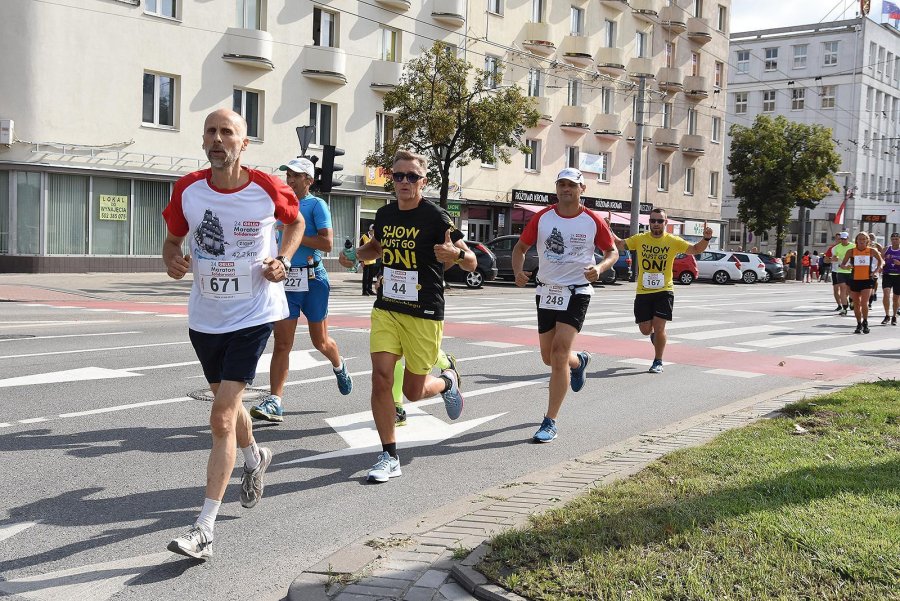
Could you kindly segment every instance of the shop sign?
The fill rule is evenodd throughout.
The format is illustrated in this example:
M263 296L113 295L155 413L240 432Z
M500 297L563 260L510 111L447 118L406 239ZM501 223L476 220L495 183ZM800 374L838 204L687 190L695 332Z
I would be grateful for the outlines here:
M446 209L449 215L453 217L460 217L461 213L461 202L448 201Z
M110 195L99 195L99 220L127 221L128 203L128 196Z

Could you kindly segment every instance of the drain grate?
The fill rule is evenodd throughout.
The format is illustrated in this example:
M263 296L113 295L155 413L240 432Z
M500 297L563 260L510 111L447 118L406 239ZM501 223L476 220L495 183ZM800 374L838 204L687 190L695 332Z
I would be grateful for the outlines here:
M256 402L269 393L268 389L247 387L245 390L242 398L244 402ZM211 402L215 399L210 389L200 389L188 393L187 396L196 400Z

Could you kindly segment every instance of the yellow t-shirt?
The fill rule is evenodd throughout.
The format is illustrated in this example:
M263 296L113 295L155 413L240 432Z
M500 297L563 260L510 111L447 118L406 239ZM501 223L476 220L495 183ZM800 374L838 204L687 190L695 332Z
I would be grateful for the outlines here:
M667 291L674 292L673 279L673 266L676 255L684 252L692 245L681 237L666 233L655 239L649 231L629 237L625 241L626 248L635 251L635 262L637 270L637 294L647 294Z

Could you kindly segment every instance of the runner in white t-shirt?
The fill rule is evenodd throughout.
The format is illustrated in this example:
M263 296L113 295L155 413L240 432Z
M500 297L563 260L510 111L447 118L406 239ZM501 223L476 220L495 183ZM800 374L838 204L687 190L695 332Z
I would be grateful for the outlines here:
M189 336L214 396L210 417L213 444L207 467L205 500L197 520L187 533L172 540L167 547L171 552L202 559L211 557L215 518L235 464L235 445L240 446L245 459L241 485L241 504L248 508L255 506L263 494L263 477L273 453L253 440L251 418L241 403L244 389L254 379L256 366L273 329L273 323L289 315L282 283L290 266L288 259L299 246L304 226L294 194L279 178L241 166L241 154L248 145L246 121L235 112L220 108L205 119L203 145L212 168L186 175L176 182L170 202L163 213L169 231L161 252L169 276L179 280L191 271L193 278L188 310ZM274 227L277 220L286 224L278 254ZM190 251L183 256L182 244L187 240Z
M568 387L577 392L584 386L586 369L592 355L585 351L575 353L571 350L576 334L581 330L593 290L592 283L616 262L618 255L610 228L603 219L581 205L580 199L585 188L583 173L573 168L566 168L559 172L556 183L557 204L542 210L529 221L512 252L512 264L517 286L524 287L531 278L531 273L523 271L525 254L532 245L539 244L539 281L536 296L539 338L542 360L551 368L548 408L542 423L532 439L536 442L550 442L557 437L556 420ZM595 265L594 247L603 250L604 259Z

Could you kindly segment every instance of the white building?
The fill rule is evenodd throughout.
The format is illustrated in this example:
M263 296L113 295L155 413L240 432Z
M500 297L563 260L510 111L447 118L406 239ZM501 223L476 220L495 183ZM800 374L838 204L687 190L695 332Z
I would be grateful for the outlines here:
M589 170L588 205L613 210L613 224L626 229L632 191L630 175L634 151L636 82L644 75L648 89L639 198L642 204L666 208L687 237L697 237L703 220L718 220L723 176L724 103L730 0L592 0L505 2L501 0L374 0L370 2L289 0L58 0L3 0L0 11L0 271L157 270L165 225L159 215L177 177L207 165L200 146L203 120L212 109L232 106L248 119L252 142L243 160L269 172L300 152L295 127L312 124L318 127L311 154L330 143L345 149L342 186L326 197L333 213L336 247L345 238L355 239L388 198L376 173L363 165L364 156L391 132L391 116L383 112L383 93L398 84L403 64L439 39L451 44L475 67L503 65L505 72L495 85L519 84L534 99L544 119L525 135L534 154L515 154L510 165L471 164L453 171L451 211L473 240L517 230L534 206L550 200L556 171L569 164Z
M844 229L854 232L861 230L875 231L879 239L900 228L900 32L888 25L880 25L867 18L731 34L728 106L728 122L750 127L758 114L781 115L792 121L829 127L843 161L837 181L843 189L824 198L810 214L804 248L821 253L829 246L835 233ZM728 221L728 230L722 246L730 248L758 246L761 251L774 253L776 241L773 230L757 240L737 218L738 199L733 197L729 177L721 216ZM797 248L799 227L796 210L785 241L784 252ZM833 221L847 190L843 225ZM863 219L884 219L883 223L862 222Z

